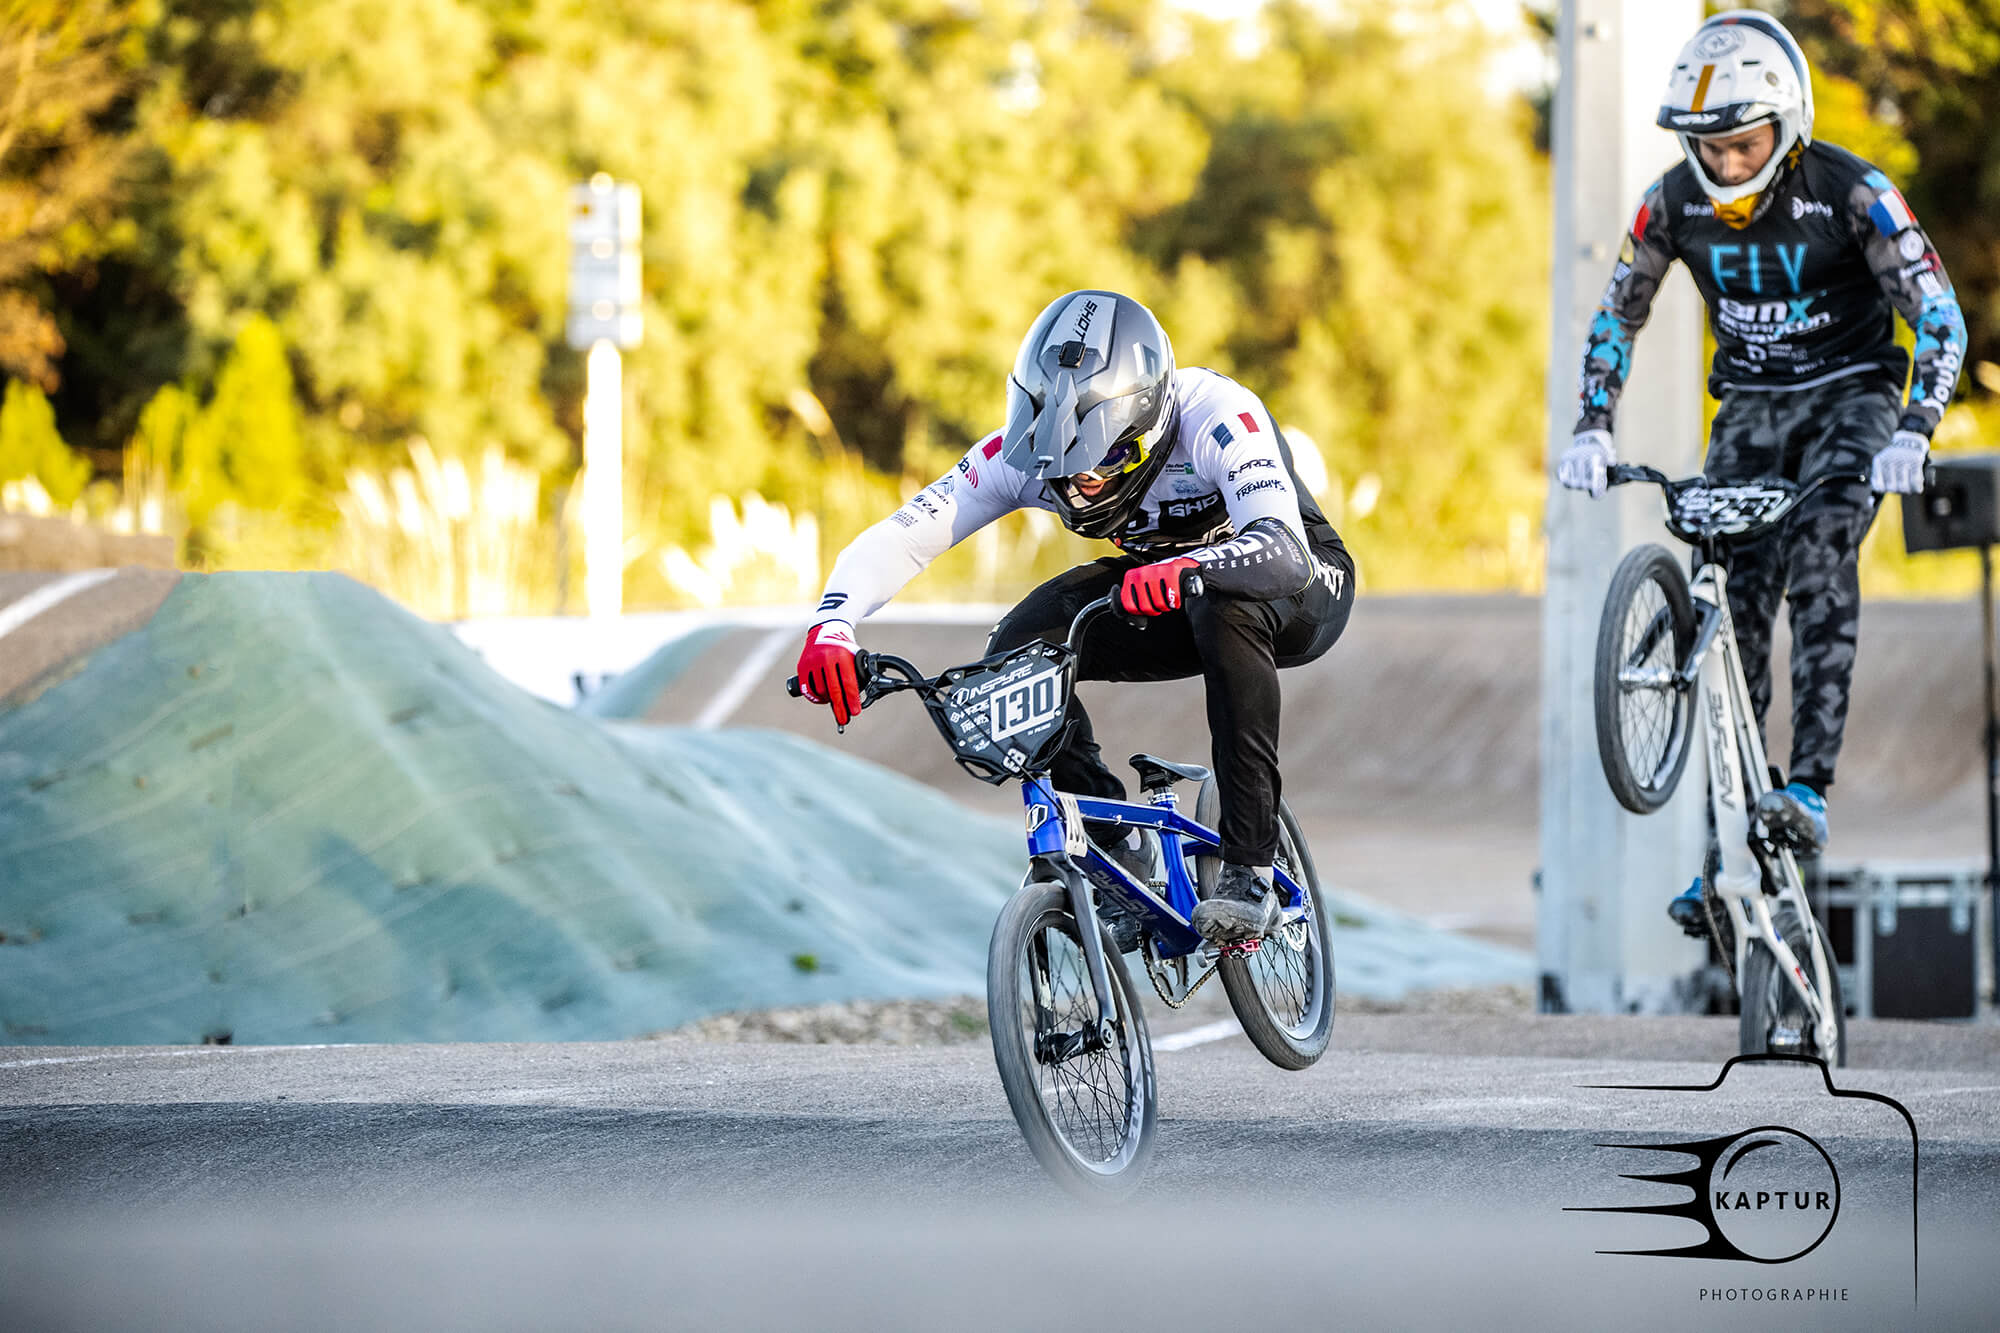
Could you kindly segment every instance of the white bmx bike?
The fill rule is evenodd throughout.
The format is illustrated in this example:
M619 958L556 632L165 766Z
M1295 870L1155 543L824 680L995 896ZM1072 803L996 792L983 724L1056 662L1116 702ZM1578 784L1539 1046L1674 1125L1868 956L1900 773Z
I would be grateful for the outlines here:
M1711 839L1702 872L1702 909L1709 934L1729 971L1740 1001L1739 1051L1804 1056L1845 1065L1845 1020L1839 977L1827 938L1804 890L1796 853L1810 848L1769 800L1774 781L1753 711L1728 606L1722 548L1768 533L1821 484L1851 478L1828 475L1802 486L1781 480L1744 485L1717 485L1700 476L1676 481L1649 467L1621 465L1610 468L1610 485L1647 481L1663 488L1667 530L1696 550L1692 580L1666 548L1652 543L1629 552L1613 575L1601 619L1595 661L1595 717L1602 766L1615 797L1632 813L1652 814L1673 795L1699 733L1707 758Z

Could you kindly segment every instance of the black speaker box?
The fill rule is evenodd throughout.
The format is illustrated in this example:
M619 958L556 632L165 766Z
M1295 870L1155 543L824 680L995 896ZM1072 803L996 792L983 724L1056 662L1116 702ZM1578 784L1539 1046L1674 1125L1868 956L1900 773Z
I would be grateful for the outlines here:
M2000 545L2000 453L1934 459L1934 481L1923 494L1903 497L1902 508L1905 548L1912 552Z

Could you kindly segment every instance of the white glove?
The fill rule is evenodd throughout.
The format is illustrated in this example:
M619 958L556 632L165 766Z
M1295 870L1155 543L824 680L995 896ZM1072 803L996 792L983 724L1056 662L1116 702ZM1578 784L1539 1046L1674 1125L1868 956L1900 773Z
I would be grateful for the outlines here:
M1607 488L1609 467L1616 463L1617 457L1610 432L1600 430L1580 432L1573 437L1573 442L1557 462L1557 480L1568 489L1588 491L1592 498L1600 498Z
M1923 472L1929 449L1929 441L1920 433L1899 429L1893 435L1890 443L1874 456L1871 468L1870 484L1872 491L1914 494L1923 490Z

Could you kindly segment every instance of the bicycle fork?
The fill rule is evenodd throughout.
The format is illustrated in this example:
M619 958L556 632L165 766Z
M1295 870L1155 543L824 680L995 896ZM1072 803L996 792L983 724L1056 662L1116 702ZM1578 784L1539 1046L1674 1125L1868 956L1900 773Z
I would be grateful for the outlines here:
M1106 1049L1114 1040L1113 1014L1114 998L1097 913L1088 882L1076 860L1087 853L1086 835L1075 798L1055 791L1039 779L1029 778L1022 782L1030 860L1027 882L1053 882L1061 884L1066 892L1097 1005L1098 1020L1093 1031L1086 1035L1085 1044L1091 1050Z
M1699 685L1695 700L1700 709L1709 771L1709 791L1720 858L1716 888L1735 923L1735 976L1742 977L1753 930L1771 952L1810 1020L1819 1050L1830 1055L1838 1046L1837 1018L1802 970L1801 961L1775 926L1769 901L1802 881L1791 853L1783 848L1765 849L1751 838L1750 811L1767 787L1767 762L1740 662L1721 569L1710 564L1701 571L1690 590L1697 606L1705 608L1700 647L1713 647L1698 659ZM1821 932L1813 925L1811 907L1802 897L1795 905L1805 929L1816 978L1827 976L1829 968ZM1764 892L1767 881L1781 886L1776 896Z

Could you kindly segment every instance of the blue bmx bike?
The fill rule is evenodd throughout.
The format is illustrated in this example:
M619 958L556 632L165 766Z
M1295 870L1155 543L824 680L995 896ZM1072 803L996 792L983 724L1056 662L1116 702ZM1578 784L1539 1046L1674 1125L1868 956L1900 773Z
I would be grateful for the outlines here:
M915 691L963 768L986 783L1021 783L1029 870L996 922L989 948L987 995L994 1056L1013 1114L1038 1162L1066 1189L1090 1199L1118 1199L1135 1188L1150 1157L1157 1120L1155 1068L1140 993L1115 939L1125 939L1164 1004L1177 1009L1217 973L1246 1036L1274 1064L1293 1071L1311 1066L1328 1046L1335 1008L1333 955L1328 920L1310 853L1292 811L1282 803L1274 879L1287 901L1278 925L1264 939L1217 947L1204 940L1190 924L1195 903L1212 892L1220 874L1219 791L1208 769L1143 754L1131 756L1145 797L1139 803L1074 795L1056 790L1048 771L1067 734L1080 643L1091 621L1116 609L1110 595L1080 609L1063 644L1037 641L926 677L904 658L863 652L856 657L863 709L892 692ZM1157 853L1143 882L1091 840L1086 824L1115 845L1136 831ZM1194 818L1180 814L1175 786L1185 780L1198 785ZM1116 938L1102 923L1108 914L1127 923Z

